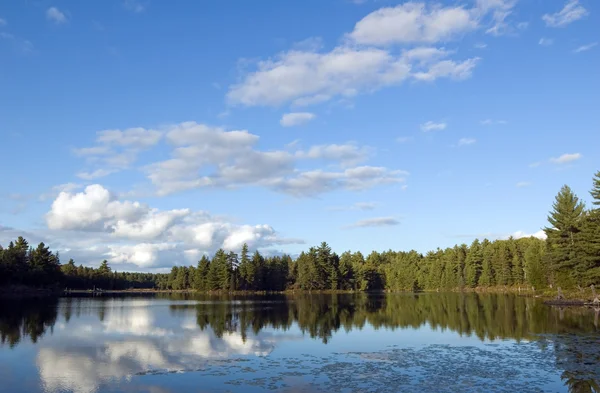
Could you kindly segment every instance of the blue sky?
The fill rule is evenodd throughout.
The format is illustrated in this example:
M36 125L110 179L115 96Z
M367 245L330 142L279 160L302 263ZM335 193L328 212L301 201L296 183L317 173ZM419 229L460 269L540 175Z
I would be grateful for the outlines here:
M159 270L192 261L221 247L238 249L244 242L267 253L284 252L295 253L326 240L334 250L428 250L483 238L534 235L546 224L546 215L560 186L567 183L586 201L592 175L598 170L600 65L599 6L595 1L476 0L431 2L363 1L160 2L156 1L51 1L0 2L0 245L22 234L33 242L44 241L78 263L96 265L105 258L118 270Z

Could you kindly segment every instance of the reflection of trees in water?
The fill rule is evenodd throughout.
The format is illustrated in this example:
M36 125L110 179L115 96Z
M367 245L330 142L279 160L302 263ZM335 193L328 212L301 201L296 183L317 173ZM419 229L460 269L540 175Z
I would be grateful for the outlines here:
M196 309L197 325L202 329L211 328L219 335L226 332L251 330L256 333L266 327L287 330L295 323L304 333L327 342L337 330L343 327L345 331L364 327L367 323L375 328L417 328L427 324L435 329L455 331L461 335L475 336L481 339L501 339L534 340L545 334L573 334L600 332L592 312L587 309L574 309L562 310L545 306L535 299L508 295L447 294L392 295L359 293L338 295L311 295L305 294L254 298L224 295L208 297L193 297L181 295L181 299L198 299L200 304L171 306L171 311Z
M12 348L22 341L22 337L28 337L34 344L45 334L48 328L52 329L56 321L57 315L57 307L58 299L47 298L43 299L4 299L0 300L0 342L2 345L7 344Z
M535 299L507 295L449 294L359 294L325 295L311 295L307 294L262 296L158 295L153 298L165 300L195 300L187 304L170 304L170 312L175 316L195 310L197 326L202 330L211 329L218 339L229 333L240 332L244 343L248 332L258 333L267 327L285 332L295 324L303 333L327 343L340 328L348 331L370 325L376 328L398 329L417 328L426 325L438 330L450 330L464 335L487 339L537 340L544 347L553 346L558 368L564 371L562 376L570 392L590 392L599 393L600 369L598 313L587 309L559 309L547 307ZM14 347L25 337L35 342L54 326L58 312L67 324L75 317L94 315L102 321L107 310L115 311L132 303L131 297L95 299L79 298L53 299L0 301L0 341ZM152 300L145 298L136 299L141 305Z

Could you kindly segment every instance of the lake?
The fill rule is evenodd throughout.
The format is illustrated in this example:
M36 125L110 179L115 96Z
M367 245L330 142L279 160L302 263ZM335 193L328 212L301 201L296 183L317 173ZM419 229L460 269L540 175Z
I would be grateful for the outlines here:
M545 306L537 299L509 295L447 294L360 294L338 295L314 294L249 296L169 295L87 296L46 299L0 299L0 391L14 393L90 393L127 392L169 393L192 392L573 392L600 392L600 339L599 310L579 308L562 309Z

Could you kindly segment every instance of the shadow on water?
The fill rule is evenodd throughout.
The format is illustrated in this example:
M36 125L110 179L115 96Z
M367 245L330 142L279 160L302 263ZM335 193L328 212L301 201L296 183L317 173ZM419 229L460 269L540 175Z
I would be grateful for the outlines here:
M348 332L370 326L376 329L416 329L427 327L436 330L457 332L460 336L475 337L480 340L514 340L518 342L533 342L541 348L552 348L555 367L561 371L561 378L569 392L600 392L600 341L599 310L579 308L563 309L548 307L535 299L508 295L447 294L327 294L311 295L307 294L258 296L163 294L133 298L140 307L151 306L157 302L163 302L173 318L195 314L195 329L211 332L216 341L234 333L239 333L244 344L248 339L248 335L255 337L265 329L285 332L296 327L305 335L326 344L340 331ZM118 312L119 308L131 301L132 297L70 297L59 299L0 301L0 348L14 349L27 340L35 344L46 335L52 335L57 318L68 327L74 319L93 317L102 322L108 312ZM395 359L393 353L388 353L386 360ZM261 353L269 353L269 349L260 348Z

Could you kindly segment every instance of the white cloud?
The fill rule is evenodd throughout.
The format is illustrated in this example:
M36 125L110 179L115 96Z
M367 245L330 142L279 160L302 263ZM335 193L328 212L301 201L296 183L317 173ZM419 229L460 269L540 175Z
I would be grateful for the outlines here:
M160 131L138 127L139 128L131 128L123 131L119 130L105 130L97 133L97 142L107 145L125 146L135 148L147 148L157 144L162 137L162 133Z
M52 204L50 212L47 213L46 218L47 225L51 229L92 229L101 230L109 226L112 220L130 220L139 219L145 215L148 209L137 202L121 202L114 200L109 191L100 185L97 184L86 187L84 191L76 194L64 191L59 194Z
M81 170L76 176L86 180L90 180L106 176L128 168L135 162L139 153L159 143L163 137L163 132L154 129L134 128L123 130L104 130L96 133L96 145L91 147L75 148L73 151L75 155L86 158L88 163L96 169L90 170Z
M554 43L553 39L541 37L538 43L538 44L542 46L550 46Z
M154 267L157 263L159 259L159 253L168 250L172 250L176 248L176 244L162 243L155 244L147 243L139 243L141 244L129 245L109 245L109 250L106 255L108 262L112 264L132 264L142 269L147 268Z
M316 145L305 151L300 150L295 153L296 157L303 159L320 159L337 161L344 167L356 165L366 160L372 149L365 147L360 148L354 144L332 144L330 145Z
M6 26L7 24L6 20L2 18L0 18L0 26Z
M551 158L550 161L557 164L563 164L575 161L580 159L583 156L579 153L574 153L570 154L568 153L555 158Z
M421 130L424 132L437 131L446 129L447 125L446 123L442 122L438 123L431 121L427 121L427 122L420 125Z
M230 103L249 106L264 105L278 105L299 99L298 105L305 105L330 99L335 96L350 97L356 95L357 91L370 90L400 82L408 78L410 67L401 59L395 58L385 50L370 48L363 49L343 47L338 47L326 54L313 51L300 51L294 50L280 54L273 60L259 62L256 71L246 75L242 82L231 87L228 93L228 99Z
M421 71L413 73L413 77L418 80L431 82L439 78L448 78L456 80L462 80L470 78L473 70L480 60L479 56L461 62L457 62L452 60L444 60L431 65L427 71Z
M393 217L375 217L377 218L372 218L360 220L352 224L347 226L346 228L358 228L373 227L392 226L399 225L400 221Z
M516 239L526 238L533 237L543 240L545 240L547 237L544 231L542 230L541 230L534 233L527 233L523 231L518 231L512 234L511 236ZM509 237L505 237L505 239L507 238Z
M137 270L172 266L177 263L187 262L189 255L199 255L203 253L212 253L219 248L238 251L245 242L254 249L278 245L304 242L302 240L282 238L270 225L244 225L234 224L204 212L193 212L188 209L158 210L137 202L118 200L116 196L100 185L95 184L87 187L81 192L77 193L63 191L56 198L45 218L48 228L63 234L66 240L61 241L68 243L67 256L80 255L85 263L92 257L96 262L105 258L112 263L132 267Z
M531 186L531 182L523 181L516 183L516 187L519 188L523 188Z
M396 137L396 142L399 143L407 143L412 141L413 139L413 137L398 137L397 139Z
M299 173L297 176L284 179L279 179L273 182L272 187L276 190L298 197L310 197L340 189L354 191L364 190L382 185L395 184L405 182L406 171L392 170L382 167L363 166L344 170L340 172L328 172L320 170L316 170Z
M58 8L54 7L50 7L46 12L46 18L56 24L60 24L65 23L67 22L67 18L63 12L61 12Z
M280 121L280 124L285 127L289 127L301 125L306 123L312 120L316 117L315 114L308 112L294 112L292 113L287 113L283 115Z
M507 20L512 13L512 10L518 0L477 0L476 4L475 13L479 12L481 14L491 13L491 27L487 28L486 33L495 36L501 36L513 32L514 29Z
M439 78L462 80L470 77L480 58L456 59L449 58L454 52L439 48L415 48L399 52L391 49L366 46L361 44L385 44L397 42L415 42L431 44L460 32L473 29L477 24L471 19L472 11L459 7L447 8L433 7L427 8L423 4L408 3L394 8L384 8L369 15L357 23L354 30L345 42L329 51L322 51L320 45L301 46L281 53L270 59L257 62L255 68L243 74L240 82L229 87L227 99L230 104L249 106L277 106L290 103L293 107L313 105L337 98L347 99L359 94L399 84L406 80L434 81ZM411 25L398 24L397 20L411 20Z
M374 178L364 178L364 188L357 185L357 180L353 178L363 168L375 168L366 166L357 168L350 167L366 160L372 149L350 143L313 146L305 150L299 150L292 152L285 150L263 151L254 149L259 137L246 131L230 131L191 122L171 126L167 131L166 139L174 148L170 159L148 165L145 169L149 178L156 187L159 195L163 195L196 188L216 187L221 188L232 188L251 185L264 187L296 196L312 196L337 189L365 189L376 185L403 181L403 174L397 171L377 167L369 172ZM301 171L295 168L298 160L327 160L345 170L328 172L313 170ZM287 149L296 149L295 144ZM300 190L304 185L307 190Z
M483 49L487 48L487 44L483 43L478 43L473 46L478 49Z
M553 14L544 14L541 19L550 27L564 27L571 23L576 21L588 15L589 13L584 7L580 5L578 0L569 0L565 5L562 10Z
M539 162L535 162L528 165L530 166L528 167L533 168L538 167L543 163Z
M458 142L458 146L464 146L471 145L475 143L476 143L476 139L472 138L461 138Z
M398 43L432 43L448 40L477 28L477 22L470 11L462 7L446 7L432 6L428 7L423 3L408 2L394 7L382 8L373 12L365 17L356 24L353 30L348 37L358 44L375 45L388 45Z
M590 50L591 49L598 45L598 42L594 42L586 45L583 45L577 48L573 51L575 53L579 53Z

